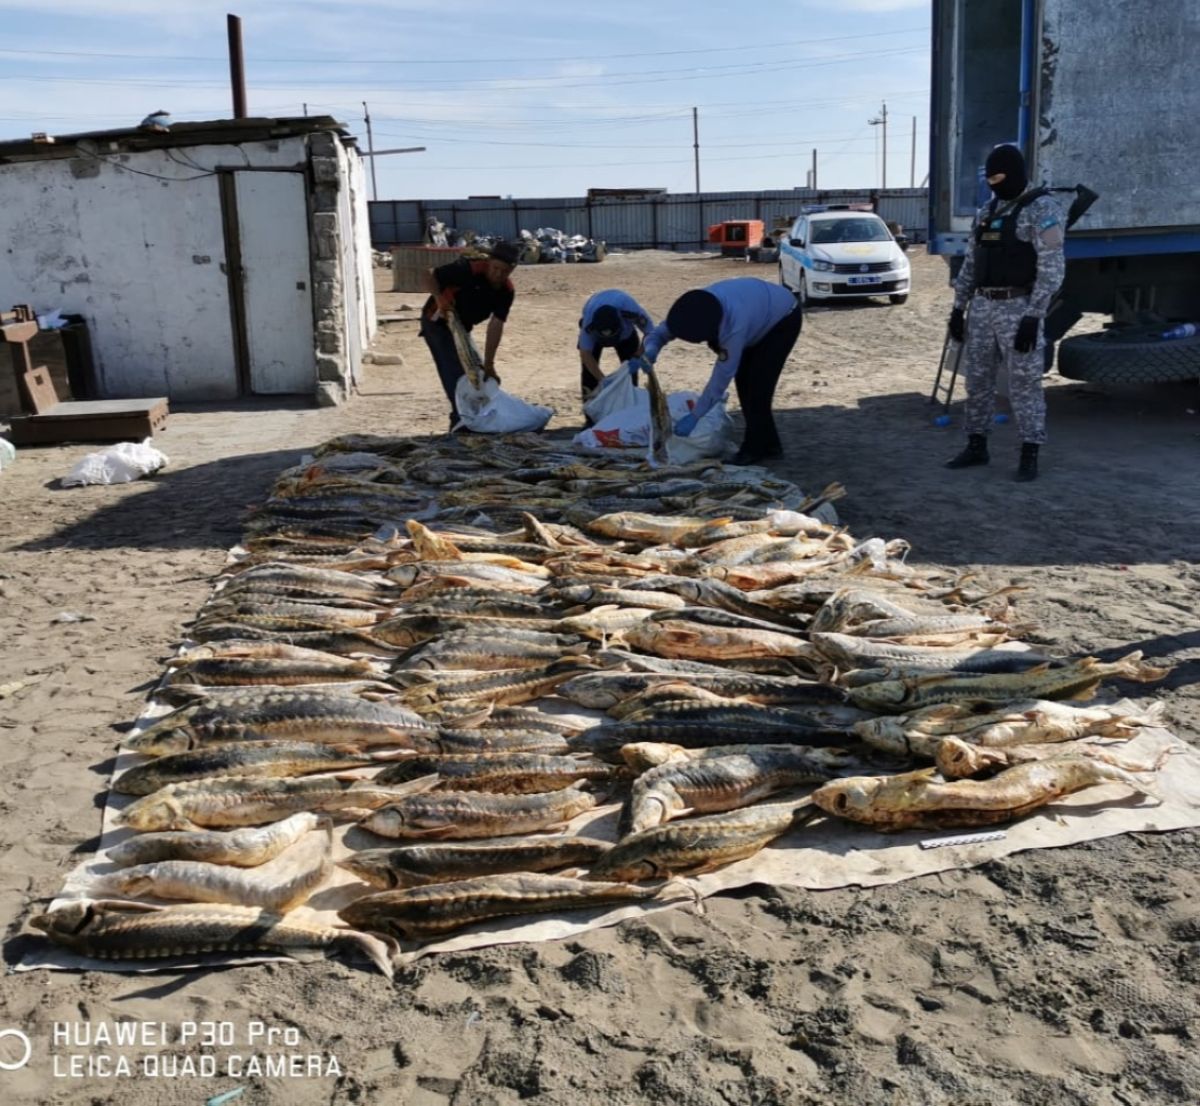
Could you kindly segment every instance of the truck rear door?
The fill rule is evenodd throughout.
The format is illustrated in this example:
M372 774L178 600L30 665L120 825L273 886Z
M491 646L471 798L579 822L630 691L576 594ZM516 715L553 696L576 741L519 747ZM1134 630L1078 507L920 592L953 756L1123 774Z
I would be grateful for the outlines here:
M1033 0L989 0L988 4L961 0L934 0L933 17L930 202L929 250L934 253L961 254L976 210L988 195L980 173L989 150L996 144L1023 140L1022 51L1022 22L1029 19Z

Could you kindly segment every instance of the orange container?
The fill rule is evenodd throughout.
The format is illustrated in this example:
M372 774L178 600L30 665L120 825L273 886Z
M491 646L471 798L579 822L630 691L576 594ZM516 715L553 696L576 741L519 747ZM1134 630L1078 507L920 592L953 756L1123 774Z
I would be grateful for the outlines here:
M765 231L764 222L760 220L734 220L711 225L708 229L708 242L720 245L722 256L745 256L747 250L759 247L762 243Z

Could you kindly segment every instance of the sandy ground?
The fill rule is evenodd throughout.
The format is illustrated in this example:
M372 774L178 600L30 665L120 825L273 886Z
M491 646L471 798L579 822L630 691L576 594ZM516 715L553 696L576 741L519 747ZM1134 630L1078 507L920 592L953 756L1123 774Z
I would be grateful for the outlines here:
M508 947L420 962L389 987L380 976L335 962L135 977L95 972L7 974L0 983L0 1028L27 1032L34 1051L24 1069L0 1071L4 1101L56 1103L193 1103L240 1085L243 1102L484 1106L514 1103L829 1104L1129 1104L1196 1101L1200 1067L1195 1050L1200 976L1197 834L1125 837L1009 858L974 870L877 889L816 893L760 888L711 900L704 917L677 910L561 944ZM1027 584L1019 609L1042 623L1040 639L1058 650L1112 657L1133 646L1178 666L1163 688L1121 690L1164 697L1173 729L1191 742L1200 737L1200 626L1195 615L1200 541L1200 395L1192 388L1110 392L1049 378L1050 443L1036 484L1011 482L1016 446L1012 424L997 429L991 467L950 474L939 463L959 446L959 431L934 428L927 401L950 300L942 261L914 254L915 293L906 305L866 304L812 310L781 384L777 407L789 456L776 469L808 490L839 479L850 491L838 509L856 534L906 537L917 559ZM28 450L0 479L0 685L35 674L44 678L0 702L6 785L0 792L0 907L9 965L30 945L24 922L93 844L118 730L129 722L239 531L240 514L303 449L344 430L423 434L444 427L444 402L414 322L387 325L376 348L405 354L404 366L368 366L360 396L340 410L258 404L175 412L157 443L172 460L160 477L127 487L62 490L53 486L87 447ZM773 270L693 255L613 255L601 265L525 268L498 365L510 389L559 409L558 424L578 423L574 326L586 294L621 285L659 316L681 290L731 275L774 275ZM105 1049L54 1045L54 1023L84 1026L121 1020L229 1022L237 1044L215 1052L334 1055L340 1076L115 1079L98 1070ZM660 362L670 386L702 385L708 361L676 343ZM246 1041L254 1019L299 1038L292 1046ZM21 1058L20 1041L0 1033L0 1064ZM383 312L420 298L380 294ZM200 1056L195 1044L168 1046L170 1057Z

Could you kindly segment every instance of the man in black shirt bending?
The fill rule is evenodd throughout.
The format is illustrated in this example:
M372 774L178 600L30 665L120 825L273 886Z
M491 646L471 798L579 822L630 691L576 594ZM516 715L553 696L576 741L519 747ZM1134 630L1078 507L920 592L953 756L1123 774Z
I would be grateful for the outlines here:
M499 381L494 362L515 293L510 276L519 259L519 250L515 245L501 241L481 260L460 259L435 269L427 270L422 281L423 289L432 293L423 308L420 332L431 352L444 390L450 403L450 430L459 422L455 394L458 381L465 373L446 319L452 312L468 333L476 324L488 320L483 361L484 375Z

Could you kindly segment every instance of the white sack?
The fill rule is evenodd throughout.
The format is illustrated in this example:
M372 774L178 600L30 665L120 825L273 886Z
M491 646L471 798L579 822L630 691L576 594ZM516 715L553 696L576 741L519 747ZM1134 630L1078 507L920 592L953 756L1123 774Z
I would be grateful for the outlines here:
M591 428L576 435L573 442L582 449L591 451L645 447L650 444L651 422L649 393L644 389L637 388L633 405L610 414ZM732 429L732 423L721 400L700 420L692 434L686 438L672 436L666 445L671 463L685 463L696 458L721 456ZM667 396L669 417L673 423L690 413L699 397L695 391L679 391Z
M639 403L644 404L648 412L648 391L637 387L633 381L629 363L627 362L601 382L598 388L582 407L585 415L595 423L600 423L609 416Z
M553 409L528 403L502 390L496 380L488 378L483 381L479 390L472 387L468 378L464 374L456 388L456 403L460 418L459 425L473 431L485 433L501 433L542 430L554 414Z
M111 484L129 482L153 473L168 463L168 457L152 446L149 438L140 443L122 442L85 456L60 483L65 487L94 484Z

